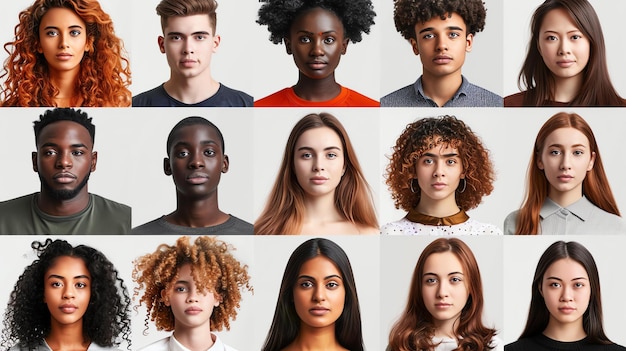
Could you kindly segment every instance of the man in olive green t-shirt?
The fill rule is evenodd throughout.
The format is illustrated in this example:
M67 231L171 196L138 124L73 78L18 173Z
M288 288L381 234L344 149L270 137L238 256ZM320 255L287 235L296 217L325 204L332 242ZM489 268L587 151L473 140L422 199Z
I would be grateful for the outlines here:
M86 113L70 108L56 108L52 110L47 110L34 125L35 136L37 151L32 153L33 170L38 173L41 185L40 192L27 195L0 203L0 234L126 234L130 232L130 207L89 193L87 185L90 173L96 169L97 153L93 151L95 127Z

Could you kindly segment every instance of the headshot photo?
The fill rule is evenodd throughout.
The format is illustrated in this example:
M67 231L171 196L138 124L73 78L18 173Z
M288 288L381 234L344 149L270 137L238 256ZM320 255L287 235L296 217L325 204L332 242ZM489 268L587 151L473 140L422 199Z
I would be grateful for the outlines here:
M130 89L131 75L127 37L130 31L125 22L130 18L124 2L117 0L101 4L97 1L53 0L8 2L1 15L0 38L8 54L2 56L3 68L0 74L0 103L4 106L31 107L43 106L50 107L130 107Z

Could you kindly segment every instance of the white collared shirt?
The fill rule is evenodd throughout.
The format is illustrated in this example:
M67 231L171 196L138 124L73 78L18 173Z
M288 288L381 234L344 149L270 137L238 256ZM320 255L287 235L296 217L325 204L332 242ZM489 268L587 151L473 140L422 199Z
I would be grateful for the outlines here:
M183 345L172 335L171 336L157 341L144 347L139 349L138 351L192 351ZM212 346L206 351L236 351L236 350L222 343L218 336L214 334L210 334L214 342Z

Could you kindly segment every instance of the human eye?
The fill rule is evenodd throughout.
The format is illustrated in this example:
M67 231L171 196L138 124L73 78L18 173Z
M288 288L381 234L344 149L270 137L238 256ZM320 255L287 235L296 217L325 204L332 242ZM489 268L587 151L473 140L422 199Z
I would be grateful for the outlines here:
M182 285L178 285L174 287L173 291L178 293L182 293L187 291L187 288L184 286Z
M463 281L461 277L453 276L455 277L451 277L450 280L451 283L459 283Z
M451 32L449 35L450 38L459 38L461 36L460 33L456 32Z
M299 42L302 43L309 43L311 42L311 38L308 36L302 36L299 38Z
M58 31L54 29L51 29L45 32L45 33L47 36L54 37L59 35L59 32Z
M55 288L59 288L63 286L62 282L58 281L52 281L50 284L51 287Z
M180 150L175 153L175 154L177 158L183 158L189 155L189 152L186 150Z
M216 152L212 149L208 149L206 150L205 151L205 155L206 155L210 157L215 156L216 154Z
M73 152L72 150L72 155L77 156L81 156L85 154L86 153L82 150L74 150Z
M424 164L429 165L433 164L434 162L435 161L431 158L424 158L423 161Z
M556 288L560 288L561 286L562 285L558 282L553 282L548 285L551 287Z
M332 44L337 40L334 37L330 36L324 39L324 43L327 44Z
M172 41L179 41L183 38L179 35L170 35L169 38Z
M556 149L552 149L554 150L550 150L549 153L551 155L556 156L561 155L561 151Z
M335 290L333 289L335 289L339 287L339 283L335 281L331 281L326 284L327 288Z
M327 154L327 157L330 159L334 159L338 157L338 154L334 152L331 152Z
M206 39L207 37L207 35L205 34L199 34L195 36L195 39L199 41L202 41Z
M301 288L307 289L313 287L313 283L310 281L307 280L300 282L299 285Z
M52 149L46 149L48 150L44 150L43 153L44 156L53 156L57 154L56 150Z
M457 164L457 160L455 159L450 158L452 159L447 159L446 162L448 165L453 165Z
M82 32L81 31L77 29L74 29L69 32L71 36L75 37L79 36Z
M580 282L576 282L574 285L575 288L582 288L586 285L584 283Z
M572 41L573 40L577 40L582 38L582 35L579 34L575 34L571 36Z
M572 153L576 156L580 156L584 155L584 151L580 150L576 150Z
M86 288L87 287L87 283L83 282L77 282L75 285L77 288L82 289Z
M430 285L437 283L437 279L433 277L429 277L431 278L426 278L424 281L425 284Z
M434 34L430 33L427 33L423 35L422 38L425 39L430 39L434 38Z
M305 152L301 154L301 158L306 159L308 159L312 158L312 153L308 152Z

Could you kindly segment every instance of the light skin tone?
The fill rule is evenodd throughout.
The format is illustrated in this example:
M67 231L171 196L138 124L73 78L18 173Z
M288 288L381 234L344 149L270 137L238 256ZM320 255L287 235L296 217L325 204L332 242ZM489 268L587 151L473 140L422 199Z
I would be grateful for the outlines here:
M544 62L555 78L556 82L555 100L559 102L570 102L578 93L582 85L584 70L589 60L590 52L590 44L589 40L576 25L565 9L560 8L549 11L545 16L540 28L538 47Z
M54 350L87 350L91 342L83 337L83 317L88 307L91 295L91 276L84 262L81 258L66 256L59 256L46 272L44 276L44 302L48 306L51 316L50 334L45 338L47 344Z
M566 207L581 199L583 195L582 189L584 180L588 172L592 170L596 155L591 149L587 137L581 132L574 128L559 128L549 134L545 141L544 147L537 165L544 173L550 185L548 193L549 198L562 207Z
M211 73L211 57L217 50L220 43L220 36L215 34L208 15L199 14L188 16L174 16L169 18L166 26L163 30L164 35L158 37L158 44L161 52L166 54L167 60L170 67L170 79L163 84L166 92L175 99L184 103L191 104L203 101L214 95L219 90L219 82L213 79Z
M320 127L307 130L297 140L294 152L294 165L296 178L305 193L305 211L302 229L300 234L353 234L374 232L378 233L378 229L361 227L345 219L336 208L334 204L335 191L340 182L345 171L345 162L343 144L337 133L329 127Z
M177 209L173 212L166 216L166 221L178 225L190 227L205 227L214 226L226 222L230 216L219 209L218 204L218 187L222 173L227 173L229 166L228 156L224 154L223 147L217 131L209 125L191 125L180 128L175 134L170 152L170 157L164 159L164 170L165 174L172 177L176 187Z
M459 259L451 252L433 253L426 259L422 275L422 294L425 306L432 317L436 328L435 332L435 336L457 339L456 328L458 326L461 312L469 297L469 292L467 288L465 272Z
M409 39L415 55L419 55L422 63L423 72L422 77L422 83L425 94L436 102L438 106L442 106L452 98L461 85L462 81L461 70L465 59L466 53L471 51L473 42L473 35L466 32L466 25L462 17L453 12L449 18L442 19L438 16L434 17L428 21L415 24L416 38Z
M184 346L193 351L201 351L209 349L213 344L215 340L212 338L210 320L214 308L219 306L220 300L216 294L205 290L199 291L192 274L192 268L190 264L183 264L178 271L178 276L170 289L162 292L162 297L166 306L170 307L175 319L174 337Z
M96 171L97 153L93 151L93 145L91 137L86 128L76 122L68 121L59 121L50 124L43 128L37 142L37 151L32 153L33 170L38 173L42 183L41 190L37 197L37 206L45 213L55 216L68 216L82 211L89 203L88 187L86 182L91 172ZM53 195L52 192L63 192L74 193L71 198L65 198L61 199ZM44 182L48 187L44 186Z
M465 176L463 172L463 168L458 149L445 144L441 144L430 149L426 150L416 162L415 169L417 181L421 197L416 209L420 213L435 217L445 217L453 215L459 212L460 210L456 202L456 191L461 181Z
M336 265L329 259L323 256L317 256L304 263L300 269L296 283L293 289L293 295L296 312L301 321L298 336L285 350L345 350L337 341L335 335L335 323L343 311L345 300L345 288L342 275Z
M341 56L345 54L348 44L348 39L344 37L344 30L342 22L336 15L329 11L321 8L314 8L297 17L292 24L289 37L284 39L287 53L293 55L294 61L299 70L299 79L294 88L296 95L303 99L311 101L324 101L329 100L340 94L341 87L335 80L335 71L340 61Z
M548 325L543 334L553 339L566 342L581 340L587 336L583 328L583 316L589 305L591 294L591 288L588 275L584 267L579 263L569 258L565 258L556 261L549 266L545 273L540 287L540 291L550 314Z
M50 8L42 18L39 28L39 43L37 51L44 56L48 64L49 73L51 82L60 92L53 98L58 107L80 106L80 102L76 97L75 83L78 78L81 61L85 53L91 50L91 40L87 36L87 30L85 22L75 13L71 10L66 8Z

